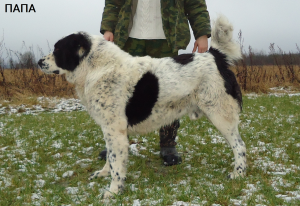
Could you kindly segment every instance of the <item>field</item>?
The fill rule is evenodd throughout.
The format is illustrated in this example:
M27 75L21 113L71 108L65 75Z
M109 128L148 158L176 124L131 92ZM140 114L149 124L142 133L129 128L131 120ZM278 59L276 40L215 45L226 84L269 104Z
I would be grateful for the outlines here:
M46 75L39 70L32 55L19 55L21 61L10 64L10 69L5 69L0 59L0 205L131 205L135 206L154 205L186 206L219 205L300 205L300 120L299 116L300 106L300 51L296 54L277 52L271 44L270 55L253 54L250 47L248 56L243 53L243 59L231 67L236 76L243 93L244 107L240 117L240 133L247 146L248 169L246 178L227 180L227 174L232 171L233 155L232 151L218 131L204 118L191 122L188 117L182 118L177 140L178 144L177 148L183 159L182 165L165 167L159 156L159 139L157 131L150 134L130 137L130 152L127 181L124 193L111 200L101 200L102 193L109 188L110 177L88 181L90 174L104 166L105 162L97 159L99 153L105 146L101 130L89 116L75 94L73 85L66 82L64 76Z
M183 164L166 168L159 157L159 141L158 132L145 135L130 137L130 154L128 168L128 175L124 194L116 196L113 200L102 201L101 195L109 186L110 178L97 179L92 181L87 180L90 174L104 166L104 162L97 159L98 153L104 146L101 129L94 123L78 100L74 99L46 98L37 98L33 100L26 100L28 105L13 104L4 100L0 106L0 205L132 205L136 206L145 205L170 205L174 206L223 205L300 205L300 120L299 116L300 106L300 93L259 95L251 93L244 96L244 107L240 117L240 133L247 146L247 156L248 164L247 177L235 180L227 180L227 175L232 169L233 155L232 151L218 131L204 118L191 122L188 117L181 119L181 126L178 133L178 149L183 158Z

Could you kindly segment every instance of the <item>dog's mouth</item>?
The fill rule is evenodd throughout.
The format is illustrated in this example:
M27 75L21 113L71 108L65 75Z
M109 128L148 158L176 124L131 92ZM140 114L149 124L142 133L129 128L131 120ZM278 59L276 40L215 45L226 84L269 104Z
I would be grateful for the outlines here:
M44 59L40 59L38 62L39 67L42 68L45 66L44 61Z
M52 72L55 74L59 74L59 70L56 70Z

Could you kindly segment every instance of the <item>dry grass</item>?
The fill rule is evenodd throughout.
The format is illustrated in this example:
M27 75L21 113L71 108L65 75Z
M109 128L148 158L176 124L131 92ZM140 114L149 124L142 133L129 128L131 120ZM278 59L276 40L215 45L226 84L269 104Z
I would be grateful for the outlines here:
M68 97L76 97L74 90L74 86L66 81L64 76L56 75L46 75L38 69L0 69L0 101L7 100L15 102L23 102L27 99L26 101L34 101L35 98L28 99L27 97L49 96ZM241 62L231 68L233 70L242 89L243 93L252 92L265 93L269 91L269 88L281 86L284 87L292 86L296 90L300 90L300 67L295 65L283 66L279 65L261 66L245 66Z
M244 66L239 64L231 68L237 76L237 79L244 93L250 92L265 93L269 92L269 89L273 87L292 87L296 90L300 90L300 67L295 65L289 65L289 68L285 65L263 65L265 66L260 65Z
M0 69L0 100L24 100L24 97L37 96L47 96L70 97L75 97L74 86L66 81L64 76L56 75L47 75L38 69L31 68L33 69Z

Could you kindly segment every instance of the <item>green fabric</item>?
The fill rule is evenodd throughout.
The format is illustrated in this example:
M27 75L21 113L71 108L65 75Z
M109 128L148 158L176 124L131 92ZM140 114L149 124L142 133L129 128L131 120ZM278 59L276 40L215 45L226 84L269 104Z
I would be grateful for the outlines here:
M210 19L205 0L161 0L161 8L163 28L168 44L172 49L173 52L186 48L190 40L190 32L188 22L189 21L193 31L195 39L206 34L209 38L211 34ZM114 33L114 42L121 48L123 48L129 36L130 24L132 24L132 8L134 7L133 2L137 2L137 0L105 0L105 6L102 18L100 31L103 35L105 31L110 31Z
M178 52L173 52L171 48L172 47L169 47L167 42L165 39L151 40L147 40L131 38L129 37L124 46L123 50L127 52L133 56L146 56L146 55L150 56L154 58L173 57L178 55Z

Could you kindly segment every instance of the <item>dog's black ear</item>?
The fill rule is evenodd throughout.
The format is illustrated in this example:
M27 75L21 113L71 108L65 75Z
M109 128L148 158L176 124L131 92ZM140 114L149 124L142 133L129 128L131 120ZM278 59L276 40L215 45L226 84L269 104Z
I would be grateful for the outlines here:
M75 34L72 34L60 40L55 44L55 48L53 53L55 58L55 61L58 67L59 67L66 70L72 71L79 65L81 60L88 54L91 48L91 43L90 39L88 35L84 33L79 33Z
M78 33L80 34L76 34L75 41L78 48L82 50L81 52L84 52L84 54L81 54L81 58L85 57L90 51L91 47L91 43L89 35L88 35L84 33Z

